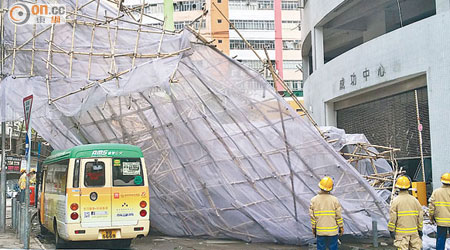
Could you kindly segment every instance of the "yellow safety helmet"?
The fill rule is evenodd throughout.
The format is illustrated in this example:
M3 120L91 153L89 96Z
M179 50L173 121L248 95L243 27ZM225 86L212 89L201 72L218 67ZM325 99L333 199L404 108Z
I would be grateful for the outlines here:
M411 183L408 177L406 176L402 176L398 178L396 182L395 187L399 188L400 189L409 189L411 185Z
M444 173L441 177L441 182L444 184L450 185L450 173Z
M321 190L329 192L330 191L333 189L333 182L332 178L331 178L327 176L323 178L322 178L320 182L319 183L319 187Z
M24 173L26 170L25 169L21 169L20 172L20 173Z

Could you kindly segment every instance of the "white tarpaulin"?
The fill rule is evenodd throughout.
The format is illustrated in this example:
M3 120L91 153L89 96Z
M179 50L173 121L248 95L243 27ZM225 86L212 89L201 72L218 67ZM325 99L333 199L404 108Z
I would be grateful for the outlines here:
M79 14L67 16L68 23L56 25L17 26L17 33L9 20L5 20L5 77L0 85L0 120L17 119L23 113L22 98L34 94L32 127L56 149L63 149L86 143L126 143L140 146L144 153L151 187L151 226L168 235L223 237L254 241L289 243L306 243L313 240L308 212L310 199L318 192L317 182L325 175L332 176L336 182L334 193L342 203L346 234L369 235L373 220L378 220L378 229L387 233L387 205L353 167L346 162L317 132L309 122L301 118L273 89L258 73L244 66L201 41L191 32L167 33L148 26L143 26L104 1L78 1L64 2L69 12ZM84 6L76 12L76 6Z

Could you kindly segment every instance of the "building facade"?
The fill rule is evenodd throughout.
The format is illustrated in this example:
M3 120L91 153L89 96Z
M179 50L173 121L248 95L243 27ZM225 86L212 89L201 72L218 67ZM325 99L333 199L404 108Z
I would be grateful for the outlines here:
M450 171L450 134L446 131L450 120L448 109L450 105L450 38L450 0L414 0L402 1L380 0L375 1L353 0L314 1L308 0L304 4L302 24L302 53L304 77L305 105L319 125L330 125L345 129L349 133L364 133L372 143L400 148L398 155L400 166L405 167L409 176L421 181L420 155L419 130L422 136L422 150L428 180L432 180L435 188L440 186L440 174Z
M271 59L275 65L275 60L282 62L275 66L284 80L299 97L303 96L302 85L301 55L300 26L300 17L299 0L277 0L279 4L278 9L274 0L191 0L183 1L173 0L174 9L173 16L175 29L179 30L204 14L203 9L207 10L207 14L192 26L208 39L212 40L212 44L216 45L219 50L248 66L260 72L273 84L272 76L267 70L265 71L262 63L239 36L230 26L226 18L236 27L255 49L262 59L266 57L263 49L266 48ZM144 12L161 20L164 20L164 0L146 0ZM137 7L142 4L142 0L126 0L125 4L130 7ZM145 22L160 25L160 21L146 17ZM275 30L276 24L275 17L277 12L279 16L279 27ZM280 43L275 46L276 42Z

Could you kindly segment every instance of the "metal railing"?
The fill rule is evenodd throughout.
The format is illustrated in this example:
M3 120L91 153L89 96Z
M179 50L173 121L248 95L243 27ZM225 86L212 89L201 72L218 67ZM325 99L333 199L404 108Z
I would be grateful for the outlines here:
M25 216L25 213L30 211L26 209L25 203L19 201L21 200L16 197L11 198L12 206L12 215L11 220L12 218L12 223L11 223L13 231L15 232L16 236L20 241L20 243L24 244L28 239L26 237L26 231L31 229L30 228L26 226L26 224L31 225L31 223L25 223L24 217L25 218L31 218L31 216Z

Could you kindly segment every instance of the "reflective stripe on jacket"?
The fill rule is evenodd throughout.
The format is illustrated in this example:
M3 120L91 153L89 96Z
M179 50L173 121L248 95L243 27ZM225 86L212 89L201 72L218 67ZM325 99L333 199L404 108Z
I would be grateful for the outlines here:
M422 231L423 225L423 211L421 206L417 199L415 198L406 191L400 191L399 195L393 200L391 205L390 212L390 220L388 226L389 231L394 231L398 234L407 235L418 234L418 230Z
M444 185L440 188L434 190L429 200L429 211L430 215L433 215L435 219L438 226L445 227L450 227L450 185Z
M309 212L310 213L312 228L316 230L316 234L319 236L333 236L337 235L339 231L339 227L344 227L343 220L341 213L342 208L337 198L329 193L322 191L311 200Z

